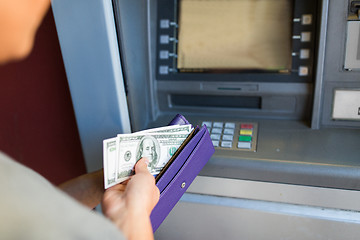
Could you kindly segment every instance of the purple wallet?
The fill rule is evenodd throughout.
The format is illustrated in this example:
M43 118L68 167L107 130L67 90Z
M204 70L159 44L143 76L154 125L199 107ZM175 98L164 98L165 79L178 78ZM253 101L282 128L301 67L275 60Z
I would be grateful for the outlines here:
M165 167L163 172L159 174L156 184L160 191L160 197L159 201L153 210L150 217L153 229L154 233L155 232L185 192L215 151L206 126L200 127L202 128L196 127L194 131L180 148L176 154L176 157ZM190 124L183 115L177 114L176 117L168 124L170 125L181 124L179 125Z

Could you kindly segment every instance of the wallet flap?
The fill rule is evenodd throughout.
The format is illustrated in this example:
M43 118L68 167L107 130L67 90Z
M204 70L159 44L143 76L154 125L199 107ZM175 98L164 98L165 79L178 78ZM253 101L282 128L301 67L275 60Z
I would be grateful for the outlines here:
M168 125L170 126L171 125L183 125L190 124L184 116L180 114L177 114Z
M204 125L177 157L173 164L175 164L172 169L169 168L166 172L160 179L157 185L162 188L159 201L153 210L150 217L154 233L184 193L215 151L206 126ZM163 180L160 184L161 178Z
M166 171L161 177L156 184L159 189L160 193L162 193L165 188L179 171L195 147L203 136L199 130L193 137L186 145L178 155L176 158L166 170Z

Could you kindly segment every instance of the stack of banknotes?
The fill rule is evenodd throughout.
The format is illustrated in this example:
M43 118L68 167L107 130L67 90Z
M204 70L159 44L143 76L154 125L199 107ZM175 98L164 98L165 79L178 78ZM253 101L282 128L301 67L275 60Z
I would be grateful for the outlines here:
M156 176L166 164L179 147L189 135L193 129L191 125L172 125L172 126L150 129L130 134L119 134L113 138L103 140L103 159L104 173L105 189L129 179L130 176L134 174L134 167L137 161L143 157L147 157L149 161L148 169L152 175Z

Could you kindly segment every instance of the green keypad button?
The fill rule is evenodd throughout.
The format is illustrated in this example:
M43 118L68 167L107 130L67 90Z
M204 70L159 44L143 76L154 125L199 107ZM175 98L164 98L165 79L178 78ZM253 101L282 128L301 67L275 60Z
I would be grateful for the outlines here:
M252 138L252 136L240 135L239 137L239 141L246 142L251 142Z

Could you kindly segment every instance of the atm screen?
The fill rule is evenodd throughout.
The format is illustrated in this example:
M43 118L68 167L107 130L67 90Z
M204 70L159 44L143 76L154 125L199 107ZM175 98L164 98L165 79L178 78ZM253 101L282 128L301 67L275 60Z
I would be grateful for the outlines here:
M220 0L208 0L204 1L194 0L180 0L178 7L179 14L178 21L177 68L181 71L206 71L227 70L231 71L254 70L291 72L292 50L292 1L288 0L232 0L228 1Z
M316 53L315 41L316 37L316 15L318 1L310 0L176 0L172 1L164 0L158 0L157 14L156 52L157 80L179 80L249 82L313 82L313 75L314 57Z

